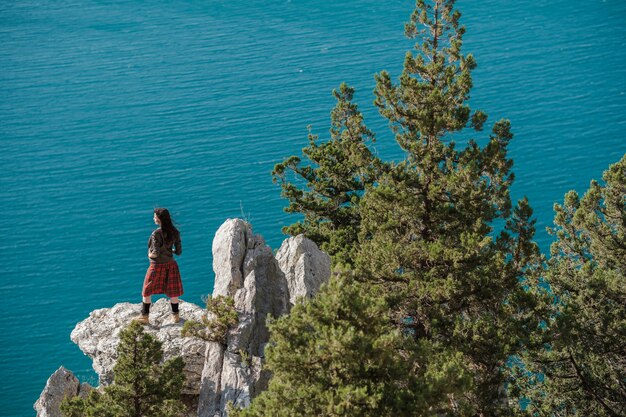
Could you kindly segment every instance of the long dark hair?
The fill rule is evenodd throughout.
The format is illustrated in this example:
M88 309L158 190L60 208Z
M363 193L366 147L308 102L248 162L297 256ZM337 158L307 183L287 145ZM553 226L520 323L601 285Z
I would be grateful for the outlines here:
M178 229L174 225L169 212L166 208L155 208L154 213L161 222L161 229L163 233L164 239L167 242L174 242L178 240L180 236Z

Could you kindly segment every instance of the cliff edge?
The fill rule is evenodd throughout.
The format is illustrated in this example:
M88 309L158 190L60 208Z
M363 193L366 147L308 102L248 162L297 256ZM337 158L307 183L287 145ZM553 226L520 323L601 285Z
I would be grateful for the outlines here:
M151 307L150 322L144 329L163 343L164 360L181 355L185 362L186 383L183 391L190 416L207 417L225 417L227 402L244 407L260 392L266 388L270 376L263 368L265 346L270 338L266 323L268 315L275 317L287 314L298 298L313 297L330 276L330 257L302 235L285 239L276 255L260 235L253 234L251 225L240 219L227 219L216 232L212 247L215 278L212 294L233 297L240 322L228 333L226 345L181 335L182 326L186 320L200 321L206 310L192 303L181 301L180 306L181 323L169 324L170 311L167 299L160 299ZM140 304L120 303L112 307L93 311L86 319L77 324L70 337L92 361L101 387L113 383L113 368L117 359L118 334L140 310ZM38 417L61 416L58 406L65 396L85 395L91 387L81 384L71 372L62 367L50 377L39 399L34 406Z

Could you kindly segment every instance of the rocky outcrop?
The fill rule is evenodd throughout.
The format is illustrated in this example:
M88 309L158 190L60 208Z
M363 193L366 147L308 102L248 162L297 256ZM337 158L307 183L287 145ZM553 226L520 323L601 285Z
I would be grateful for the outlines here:
M119 342L119 332L127 326L133 318L140 312L141 304L121 303L109 308L100 309L91 312L88 318L77 324L70 337L86 355L93 359L93 368L98 373L101 385L105 386L113 382L113 368L117 359L117 346ZM161 299L152 305L150 313L150 325L144 327L145 331L153 335L163 343L164 360L181 355L186 363L184 371L186 378L183 394L198 395L200 391L200 379L205 360L206 342L196 338L186 337L181 337L182 326L185 320L193 320L200 321L205 310L194 304L181 301L179 306L181 322L176 324L170 324L171 311L168 299Z
M46 385L39 398L34 405L34 408L37 412L37 417L62 417L59 407L65 397L86 396L92 388L86 383L80 384L79 381L72 372L61 366L58 370L53 373L47 381Z
M330 257L324 253L311 241L303 236L286 239L275 257L261 236L253 234L249 224L239 219L229 219L218 229L213 242L213 261L215 276L213 296L219 295L233 297L239 317L239 324L229 333L226 344L212 343L208 345L202 379L198 413L200 417L226 416L226 407L229 402L238 407L247 407L252 398L267 387L269 375L262 367L265 346L270 338L266 322L268 316L277 317L286 314L299 297L312 297L330 277Z
M239 318L238 324L228 334L225 344L204 341L198 338L181 336L182 323L187 320L201 321L206 310L193 304L180 301L181 323L170 324L170 307L167 299L161 299L152 305L149 325L144 329L163 343L164 359L182 355L185 365L186 383L184 389L188 404L197 405L197 415L201 417L225 416L228 402L240 407L248 406L251 399L268 386L269 374L262 369L265 346L270 338L266 322L268 316L278 317L287 313L298 298L311 298L330 277L330 258L311 241L302 236L285 239L276 256L261 236L253 234L251 226L241 219L229 219L217 230L213 244L213 265L215 273L213 296L233 297ZM72 331L71 338L87 356L93 359L93 368L99 374L101 387L113 383L113 368L116 362L119 333L139 312L141 304L121 303L109 308L95 310ZM70 372L61 368L51 378L36 406L57 410L62 398L53 404L53 399L66 392L76 395L82 392L75 377L65 377ZM43 416L58 416L47 411Z
M235 308L239 315L239 324L228 334L226 346L214 342L208 346L203 374L198 413L202 417L224 416L227 403L232 402L235 406L246 407L255 395L267 386L268 375L261 367L264 349L269 337L266 321L268 316L278 317L289 312L289 292L285 277L271 251L261 236L253 234L249 224L239 219L228 219L217 231L213 244L213 263L216 275L213 296L229 296L235 300Z
M285 239L276 255L279 267L283 271L289 288L289 301L291 305L295 305L297 298L303 298L308 299L313 297L317 292L322 284L328 281L331 271L331 260L329 255L321 251L315 243L302 235Z

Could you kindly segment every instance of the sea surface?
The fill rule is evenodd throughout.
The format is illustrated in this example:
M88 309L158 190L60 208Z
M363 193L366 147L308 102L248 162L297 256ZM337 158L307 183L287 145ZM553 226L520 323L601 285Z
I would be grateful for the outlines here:
M93 310L124 302L140 302L140 289L147 264L146 241L153 227L151 210L157 206L169 207L182 232L184 253L179 259L185 290L184 300L200 304L213 285L211 246L216 229L228 218L245 217L274 249L284 240L280 228L296 219L282 211L286 203L270 176L273 165L307 145L307 124L323 139L328 139L329 113L334 103L331 93L343 80L357 89L356 99L369 127L377 133L376 151L385 158L398 159L402 156L386 124L373 105L374 74L386 68L396 78L412 42L403 37L403 26L414 7L411 0L275 1L170 1L17 0L0 2L0 233L2 313L0 323L0 416L34 416L33 405L50 376L61 364L92 385L98 381L88 358L68 339L72 328ZM471 105L490 114L489 124L501 118L510 118L515 135L509 150L515 164L514 198L529 197L537 218L537 240L546 252L552 239L544 229L552 223L552 207L570 189L585 191L591 180L626 153L626 7L624 0L540 0L536 1L458 0L467 30L463 51L473 53L477 61Z

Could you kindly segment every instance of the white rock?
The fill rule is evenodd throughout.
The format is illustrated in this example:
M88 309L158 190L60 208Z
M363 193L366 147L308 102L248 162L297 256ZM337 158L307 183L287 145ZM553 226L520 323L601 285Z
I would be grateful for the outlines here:
M81 393L81 385L72 372L61 366L58 370L53 373L47 381L46 385L39 398L33 407L37 412L37 417L61 417L60 405L64 398L69 397L75 397ZM88 392L91 388L86 384L82 384L86 386L82 390L84 392Z
M254 383L253 379L255 374L252 370L251 364L244 364L240 354L226 351L224 355L221 377L221 387L220 410L225 411L229 402L238 407L245 407L249 406L251 399L251 392L254 388Z
M201 388L198 405L198 416L208 416L212 417L217 414L220 414L221 377L224 353L224 348L221 344L214 342L208 342L206 350L206 359L202 375L201 384Z
M198 416L203 417L226 416L226 407L229 402L242 407L247 406L255 395L267 386L267 373L262 371L263 349L269 338L269 334L266 323L267 315L278 317L288 312L289 306L288 302L289 296L287 283L270 248L261 236L253 235L250 225L239 219L228 219L217 231L213 245L215 280L213 296L223 295L233 297L239 317L239 324L228 334L226 346L209 346L202 378L203 382L199 401ZM219 365L213 363L221 357L223 362Z
M289 301L291 305L295 304L297 299L303 297L307 299L312 298L317 292L322 284L328 282L331 272L331 260L329 255L319 249L315 243L303 235L299 235L285 239L277 253L276 257L279 266L285 276L289 290Z
M243 271L243 260L246 254L248 239L252 234L250 225L241 219L227 219L218 230L213 241L212 251L213 255L213 267L215 274L215 281L213 295L233 296L236 289L241 287L244 278Z
M206 342L197 338L181 337L181 331L184 321L191 320L200 321L205 310L194 304L181 301L179 307L181 322L177 324L170 324L171 314L171 308L168 299L162 298L152 305L150 312L150 325L144 326L145 331L153 335L163 343L164 360L181 355L185 363L184 371L186 378L185 385L183 389L183 394L198 395L200 391L200 381L205 358ZM110 308L106 308L93 311L88 318L77 324L71 335L71 339L88 356L93 359L93 367L100 378L100 384L104 386L113 382L113 368L117 359L117 346L119 342L119 332L127 326L139 313L141 309L141 304L121 303Z

